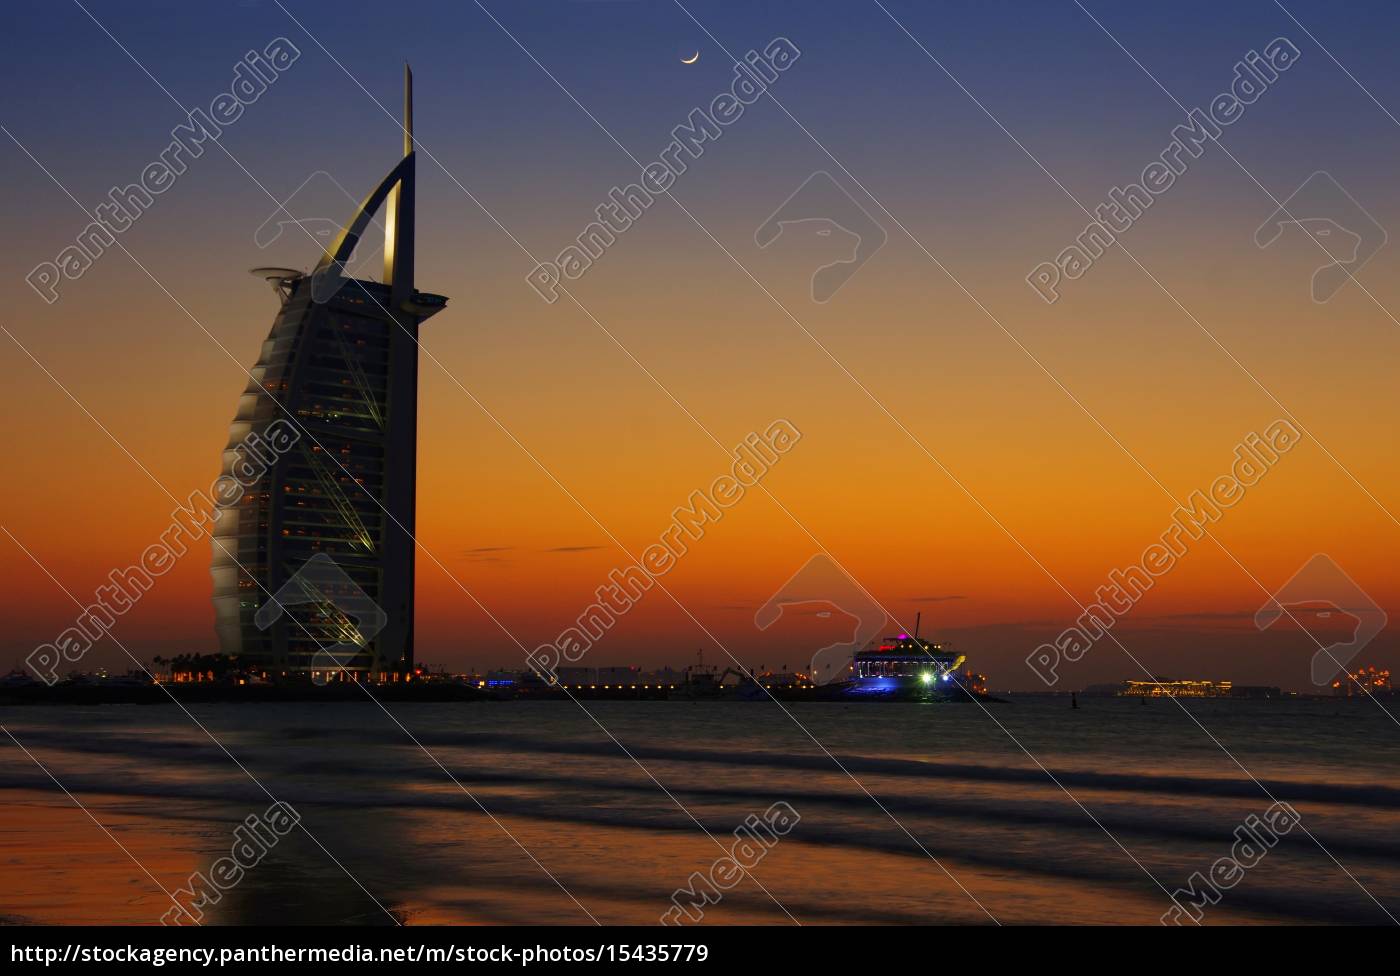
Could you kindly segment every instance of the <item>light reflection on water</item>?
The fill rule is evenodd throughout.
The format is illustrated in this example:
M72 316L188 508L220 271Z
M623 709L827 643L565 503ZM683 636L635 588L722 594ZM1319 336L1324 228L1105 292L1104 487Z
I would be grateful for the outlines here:
M195 715L274 796L296 806L310 835L296 830L209 912L212 922L390 924L392 915L410 923L654 923L694 871L707 871L745 817L786 800L803 818L752 873L706 914L707 921L957 923L1015 922L1152 923L1169 907L1166 894L1229 851L1236 825L1271 802L1172 701L1086 700L1073 712L1062 699L1026 697L993 708L996 719L1072 791L1082 810L981 710L972 705L815 704L706 703L587 703L588 708L674 796L674 802L572 702L389 705L465 791L371 704L194 706ZM7 738L1 755L0 918L43 922L155 922L191 873L228 853L238 821L269 806L268 796L175 707L8 708L4 723L141 863L134 863ZM1196 702L1183 703L1243 765L1301 812L1308 829L1357 879L1351 879L1299 829L1289 835L1206 915L1208 921L1385 921L1372 896L1400 916L1399 728L1371 702ZM860 784L838 768L797 722L842 760Z

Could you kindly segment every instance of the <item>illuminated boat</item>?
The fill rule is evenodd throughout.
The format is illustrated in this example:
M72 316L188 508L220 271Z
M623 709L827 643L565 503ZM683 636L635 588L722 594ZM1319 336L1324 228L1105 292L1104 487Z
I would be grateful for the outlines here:
M917 627L915 635L902 634L881 639L854 655L849 667L850 676L841 686L841 696L848 698L872 697L914 701L961 700L985 695L985 677L969 670L960 671L967 658L941 643L917 637Z
M935 694L956 683L957 673L966 657L949 649L940 643L904 634L885 638L856 654L852 660L848 691L860 693L880 693L913 692Z

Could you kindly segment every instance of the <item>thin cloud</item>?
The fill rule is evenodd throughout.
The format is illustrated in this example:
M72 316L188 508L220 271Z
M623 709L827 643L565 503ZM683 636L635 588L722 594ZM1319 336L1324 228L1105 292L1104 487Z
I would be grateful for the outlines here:
M1173 620L1219 620L1223 621L1242 620L1252 620L1256 611L1250 610L1239 610L1235 611L1198 611L1175 613L1160 616L1156 619Z
M510 552L515 548L510 546L483 546L466 550L464 554L466 560L475 564L506 565L510 560L504 557L500 553Z

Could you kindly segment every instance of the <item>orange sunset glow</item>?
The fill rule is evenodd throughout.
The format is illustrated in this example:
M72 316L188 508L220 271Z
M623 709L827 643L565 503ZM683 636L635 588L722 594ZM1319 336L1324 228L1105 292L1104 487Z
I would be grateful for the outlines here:
M0 506L0 913L12 963L179 965L725 966L735 959L855 972L892 953L968 969L1021 948L1067 960L1121 958L1063 927L1271 927L1250 959L1324 925L1400 925L1400 698L1400 450L1400 79L1394 55L1400 8L1380 0L1184 3L723 0L238 0L12 0L1 119L6 436Z

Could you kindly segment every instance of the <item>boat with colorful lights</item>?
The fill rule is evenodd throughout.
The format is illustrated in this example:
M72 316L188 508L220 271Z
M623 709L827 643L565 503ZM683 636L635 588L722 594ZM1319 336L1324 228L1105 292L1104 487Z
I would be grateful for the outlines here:
M835 686L843 699L882 699L915 701L966 700L975 696L986 696L985 677L963 667L967 657L941 643L902 633L878 640L854 655L849 667L849 677Z

